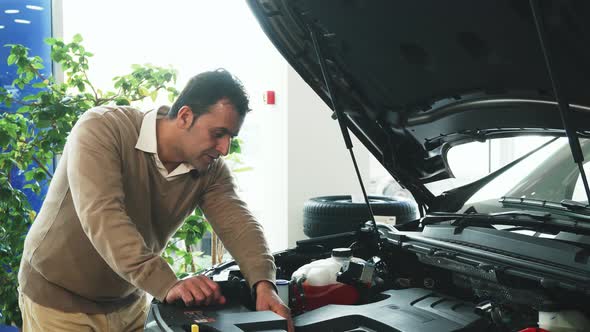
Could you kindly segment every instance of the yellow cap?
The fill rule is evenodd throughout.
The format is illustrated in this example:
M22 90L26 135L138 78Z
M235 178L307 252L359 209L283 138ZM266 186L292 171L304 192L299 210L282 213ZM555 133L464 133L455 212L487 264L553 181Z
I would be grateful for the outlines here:
M191 327L191 332L199 332L199 326L196 324L192 324Z

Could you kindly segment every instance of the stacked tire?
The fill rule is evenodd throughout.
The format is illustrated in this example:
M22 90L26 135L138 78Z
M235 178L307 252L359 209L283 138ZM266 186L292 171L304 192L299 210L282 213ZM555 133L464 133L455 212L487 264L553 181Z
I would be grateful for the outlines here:
M370 219L370 214L365 203L352 203L351 196L341 195L336 196L326 196L311 198L304 205L303 215L304 233L310 238L350 231L356 231ZM380 196L369 196L369 201L375 216L395 216L397 224L413 220L418 219L418 211L416 203L411 201L397 200L390 197Z

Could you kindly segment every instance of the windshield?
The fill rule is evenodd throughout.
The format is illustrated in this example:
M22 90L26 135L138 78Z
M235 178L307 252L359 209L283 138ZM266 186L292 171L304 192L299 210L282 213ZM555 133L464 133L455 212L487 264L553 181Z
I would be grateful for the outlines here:
M587 203L587 198L585 193L578 166L574 163L568 143L566 138L559 138L514 166L503 174L493 180L482 188L468 200L464 207L474 206L479 211L496 210L492 207L500 207L498 199L505 196L512 197L526 198L559 202L564 199L569 199ZM586 160L590 159L590 139L580 139L581 145ZM585 172L589 173L589 164L585 162L584 166Z

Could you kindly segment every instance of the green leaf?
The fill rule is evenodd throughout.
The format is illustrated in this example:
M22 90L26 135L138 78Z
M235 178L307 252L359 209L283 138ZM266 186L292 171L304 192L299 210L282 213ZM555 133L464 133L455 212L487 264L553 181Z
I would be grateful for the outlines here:
M36 100L38 99L36 95L29 95L24 97L20 100L25 101L29 101Z
M8 146L9 143L11 139L9 135L7 133L3 132L0 131L0 146L4 147Z
M36 126L39 128L46 128L51 127L52 123L51 120L39 120L36 122Z
M232 169L232 172L237 173L245 172L253 170L253 167L240 167L242 168L238 168Z
M187 235L185 239L185 242L187 246L192 245L196 243L196 239L197 237L195 232L194 231L191 231L187 232Z
M128 99L124 98L117 98L115 101L116 105L121 106L125 106L130 105L130 103Z
M25 177L26 182L27 181L29 181L33 180L35 173L35 171L33 170L29 170L31 171L28 171L24 173Z
M233 139L231 142L229 153L241 153L240 139Z
M16 61L16 55L14 54L10 54L7 59L7 64L10 65L14 64Z
M29 106L24 106L20 107L17 111L17 113L25 113L29 112L30 108Z
M144 97L149 95L149 91L144 87L140 86L139 88L138 86L138 92L141 96L145 96Z
M39 191L40 189L40 187L38 183L36 182L32 183L30 183L23 186L23 189L29 189L35 192Z
M34 178L36 181L42 181L46 179L46 174L43 170L39 169L38 169L35 171Z
M79 43L83 41L83 39L81 35L79 34L75 34L72 39L73 43Z
M44 67L44 65L40 62L35 62L37 63L33 63L32 66L33 68L38 69L43 69Z

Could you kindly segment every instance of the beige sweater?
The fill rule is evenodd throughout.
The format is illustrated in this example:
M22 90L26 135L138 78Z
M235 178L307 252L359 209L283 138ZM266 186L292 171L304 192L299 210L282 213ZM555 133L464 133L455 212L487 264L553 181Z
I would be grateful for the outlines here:
M144 113L128 107L111 108L102 107L87 111L80 119L72 131L40 212L26 238L19 276L20 289L34 301L42 305L68 312L102 313L111 312L134 301L145 291L161 301L177 280L173 271L160 255L171 237L182 222L197 206L201 207L214 229L237 262L250 285L262 280L274 281L276 268L263 235L261 227L238 196L229 169L222 160L216 160L205 174L187 173L168 181L163 178L150 155L135 148Z

